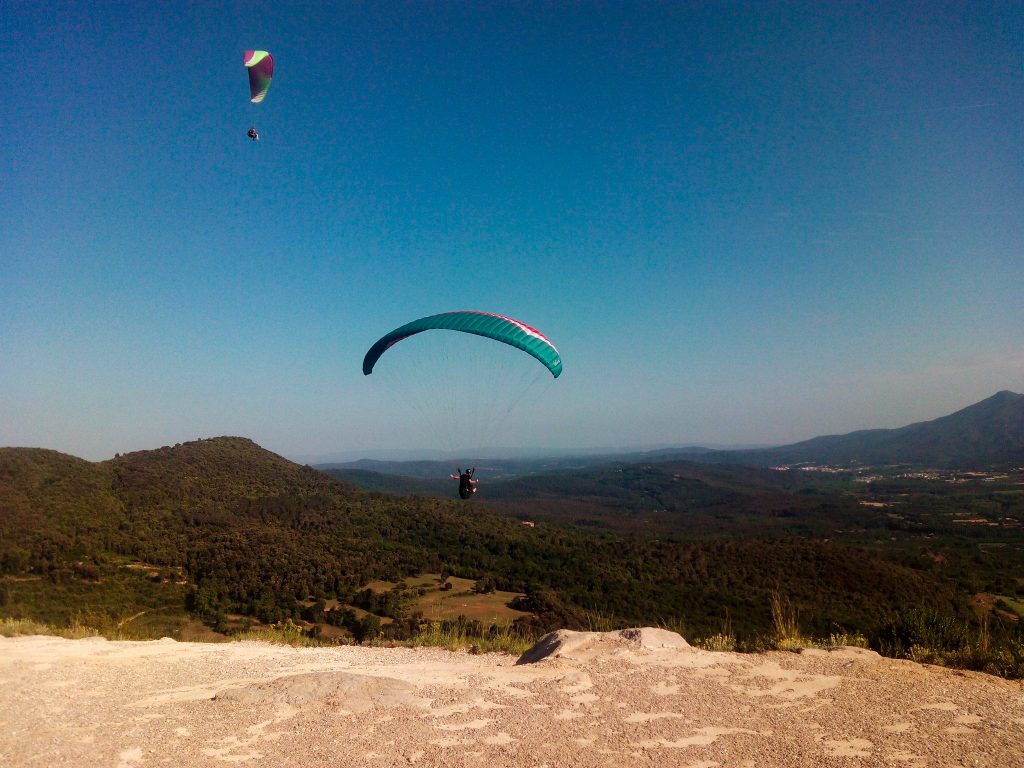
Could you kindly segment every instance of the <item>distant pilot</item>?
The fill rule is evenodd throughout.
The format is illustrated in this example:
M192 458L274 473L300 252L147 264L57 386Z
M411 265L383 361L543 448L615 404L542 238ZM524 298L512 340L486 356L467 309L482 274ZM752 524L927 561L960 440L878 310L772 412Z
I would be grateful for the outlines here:
M254 126L249 128L247 132L247 136L254 141L259 141L259 135Z
M477 491L477 486L478 480L474 479L475 466L464 472L457 468L457 474L451 474L450 478L455 479L459 481L459 495L461 499L470 499Z

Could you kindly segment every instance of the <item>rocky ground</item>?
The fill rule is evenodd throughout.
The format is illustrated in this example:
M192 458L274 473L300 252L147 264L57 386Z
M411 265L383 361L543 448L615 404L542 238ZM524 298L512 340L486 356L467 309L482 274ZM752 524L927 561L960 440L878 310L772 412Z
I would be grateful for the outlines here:
M695 650L674 633L648 629L611 633L556 633L522 659L494 654L476 656L433 649L347 647L302 649L257 643L116 642L35 637L0 638L0 766L213 766L231 763L252 766L616 766L758 766L1024 766L1024 684L989 676L881 658L872 652L853 648L745 655Z

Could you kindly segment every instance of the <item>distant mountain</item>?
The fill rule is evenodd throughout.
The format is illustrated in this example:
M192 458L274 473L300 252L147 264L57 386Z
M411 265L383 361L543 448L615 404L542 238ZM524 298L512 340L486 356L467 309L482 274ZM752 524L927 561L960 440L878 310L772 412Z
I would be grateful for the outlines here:
M316 465L316 469L327 472L336 478L345 479L344 472L353 472L352 478L359 477L362 472L432 480L445 479L459 467L476 466L477 470L493 479L498 478L504 479L554 471L569 471L610 460L605 456L584 457L521 459L486 459L446 461L428 460L417 460L411 461L362 459L350 462L341 462ZM350 480L361 487L362 483Z
M451 500L457 490L458 484L447 478L446 473L452 471L440 466L433 475L421 477L412 474L404 475L360 469L322 469L326 474L338 480L358 487L364 491L372 493L385 493L395 495L410 495L425 496Z
M614 462L638 463L678 458L711 455L715 450L702 447L681 447L642 451L608 451L528 458L497 458L445 460L394 460L362 459L354 461L317 464L315 468L367 490L386 490L390 492L420 492L427 488L448 487L448 482L437 484L432 482L427 486L408 485L400 489L396 486L376 487L381 481L369 476L373 474L438 481L460 466L474 465L479 473L492 481L549 473L572 473L590 467L603 466Z
M538 458L490 459L477 465L493 480L552 473L567 473L617 462L639 463L681 460L759 466L806 463L841 465L906 465L956 469L978 469L997 466L1024 466L1024 395L1005 390L947 416L894 429L865 429L842 435L821 436L789 445L762 448L722 449L694 446L641 451L605 451ZM430 460L411 461L362 459L357 461L318 464L316 468L367 490L437 495L445 484L437 481L453 470L457 462ZM431 481L427 483L403 482L372 476L376 474Z
M506 463L531 463L536 461L587 460L604 457L675 455L689 453L701 453L713 450L741 450L767 447L764 443L742 444L733 443L696 446L685 444L662 444L646 447L631 446L575 448L529 447L483 447L474 450L474 456L467 457L462 451L432 451L424 449L381 449L329 454L289 454L290 460L320 468L336 468L353 466L362 462L442 464L446 466L455 466L477 457L485 456L490 460Z
M944 468L973 469L991 466L1024 464L1024 395L1002 391L984 400L947 416L894 429L862 430L843 435L822 436L793 444L769 449L717 452L692 457L715 462L732 462L763 466L807 462L840 465L856 463L870 465L904 464Z

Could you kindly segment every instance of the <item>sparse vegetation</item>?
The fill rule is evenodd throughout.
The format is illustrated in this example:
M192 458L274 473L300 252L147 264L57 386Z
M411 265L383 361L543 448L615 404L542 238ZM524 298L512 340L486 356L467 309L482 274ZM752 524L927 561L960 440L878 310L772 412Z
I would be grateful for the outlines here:
M851 647L868 648L869 644L868 639L862 634L854 632L837 631L830 634L826 640L821 644L825 647L831 648L842 647Z
M504 653L519 656L532 646L538 638L513 627L507 626L491 625L485 632L467 622L456 621L433 624L404 643L405 645L441 647L452 651L465 650L474 653Z
M707 637L696 639L693 644L704 650L719 652L733 652L737 650L737 644L735 636L724 634L715 634Z
M812 645L811 641L803 636L800 630L796 609L788 599L781 596L776 590L771 596L771 610L774 632L772 639L775 647L780 650L798 650Z
M9 637L32 635L41 635L62 636L61 629L56 627L29 619L24 619L2 618L0 621L0 636Z
M996 636L992 631L990 614L985 614L975 628L967 622L927 609L915 609L889 618L881 626L870 645L884 655L899 658L907 658L919 662L987 672L1011 678L1024 678L1024 628L1018 624Z
M325 644L305 633L302 627L289 619L267 627L251 628L243 631L232 636L232 639L239 641L258 641L281 645L287 645L297 647L311 647Z

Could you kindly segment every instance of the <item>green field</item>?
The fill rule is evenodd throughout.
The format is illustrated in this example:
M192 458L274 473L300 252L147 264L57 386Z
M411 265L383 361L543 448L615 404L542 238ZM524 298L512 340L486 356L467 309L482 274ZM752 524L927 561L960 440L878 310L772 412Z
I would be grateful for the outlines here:
M425 590L424 594L416 596L410 607L410 612L422 612L424 618L435 621L452 620L462 616L469 620L478 620L485 624L510 625L517 618L530 615L509 607L511 601L523 595L514 592L498 591L486 594L474 594L475 580L453 577L447 579L452 585L452 590L441 591L441 575L437 573L425 573L406 579L402 582L408 590L415 594L421 589ZM364 586L376 592L387 592L398 586L399 582L374 581Z
M1004 603L1020 618L1024 619L1024 599L1017 598L1005 595L995 595L994 597Z

